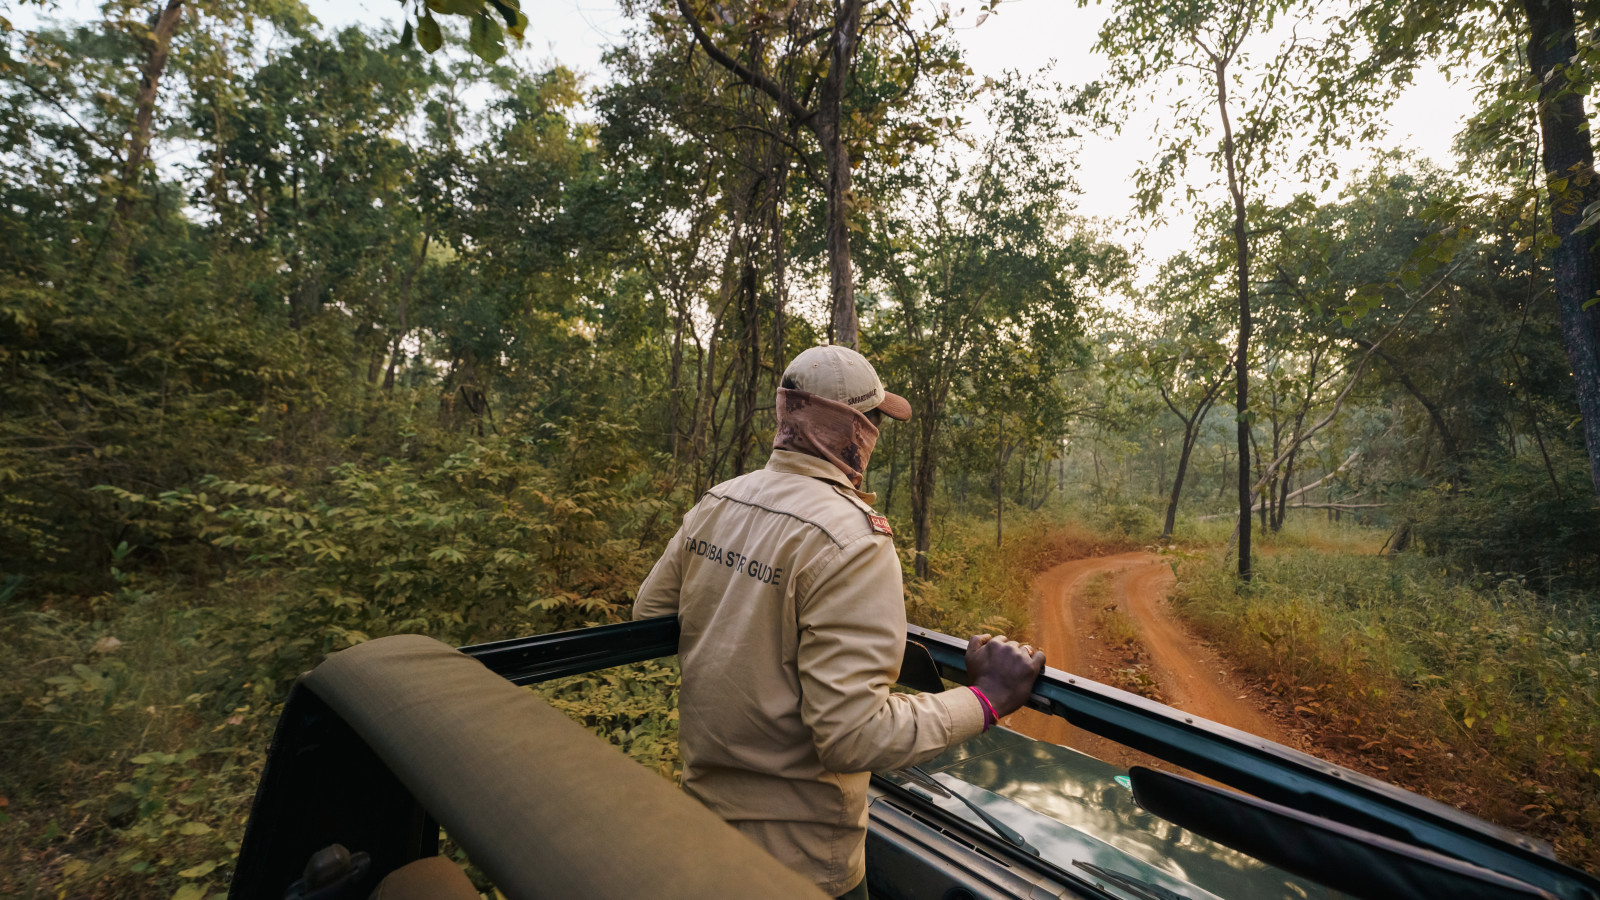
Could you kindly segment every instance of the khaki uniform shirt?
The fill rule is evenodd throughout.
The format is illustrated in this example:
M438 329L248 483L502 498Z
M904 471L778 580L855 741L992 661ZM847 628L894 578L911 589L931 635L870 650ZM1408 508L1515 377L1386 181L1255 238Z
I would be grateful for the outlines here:
M901 567L886 525L872 523L871 494L859 494L833 465L805 454L776 450L766 468L715 486L686 516L682 526L641 587L633 611L635 619L677 613L681 628L680 744L685 766L684 787L704 804L833 896L853 888L865 874L866 795L870 772L917 764L982 731L983 707L970 690L914 695L889 692L899 673L906 636Z

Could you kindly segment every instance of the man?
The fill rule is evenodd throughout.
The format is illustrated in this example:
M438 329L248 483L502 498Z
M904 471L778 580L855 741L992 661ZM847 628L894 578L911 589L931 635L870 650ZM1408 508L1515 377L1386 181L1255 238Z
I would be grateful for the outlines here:
M966 657L975 688L916 695L889 692L898 675L906 636L901 570L887 521L872 509L873 495L859 490L883 417L910 419L908 401L885 390L867 359L847 348L826 345L801 352L785 371L778 394L774 453L765 468L711 488L691 511L639 591L633 613L636 619L677 613L681 627L680 737L686 790L790 867L811 878L826 894L865 897L866 794L870 772L917 764L982 731L1023 704L1045 656L1001 637L975 636Z

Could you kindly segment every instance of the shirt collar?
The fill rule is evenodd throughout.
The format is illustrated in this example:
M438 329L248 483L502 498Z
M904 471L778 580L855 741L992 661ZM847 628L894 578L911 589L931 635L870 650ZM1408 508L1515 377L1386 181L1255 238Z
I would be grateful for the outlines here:
M869 505L875 504L876 494L855 489L845 475L833 464L821 458L790 450L774 449L765 467L768 470L817 478L842 487Z

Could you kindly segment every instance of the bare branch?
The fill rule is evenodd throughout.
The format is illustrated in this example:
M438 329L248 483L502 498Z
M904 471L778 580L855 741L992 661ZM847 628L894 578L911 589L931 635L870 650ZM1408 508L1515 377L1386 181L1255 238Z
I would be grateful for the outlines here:
M687 0L677 0L677 6L688 23L697 42L713 60L735 75L742 81L766 94L776 102L793 121L805 123L815 114L801 105L780 85L768 77L749 68L715 45L689 6Z
M36 98L50 105L74 124L82 133L87 140L111 154L118 163L122 162L122 156L120 148L113 144L104 141L97 136L86 126L56 97L45 92L30 80L22 78L21 83L30 90Z
M791 150L806 170L809 177L816 179L818 175L811 162L805 149L785 136L759 125L743 123L737 123L727 127L729 131L743 130L754 131L769 137Z

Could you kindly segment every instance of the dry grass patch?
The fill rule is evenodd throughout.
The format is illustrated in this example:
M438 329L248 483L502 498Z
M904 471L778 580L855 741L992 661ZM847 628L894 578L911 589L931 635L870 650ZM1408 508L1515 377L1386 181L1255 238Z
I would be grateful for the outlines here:
M1298 549L1262 558L1252 587L1241 591L1232 575L1211 560L1193 560L1182 567L1176 606L1248 673L1293 707L1304 726L1348 765L1467 810L1483 818L1549 840L1563 859L1600 872L1600 757L1600 598L1578 594L1539 596L1515 579L1465 578L1448 572L1437 559L1408 555L1392 558Z

